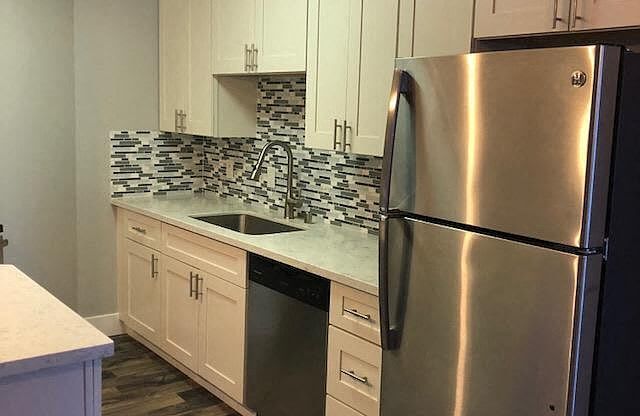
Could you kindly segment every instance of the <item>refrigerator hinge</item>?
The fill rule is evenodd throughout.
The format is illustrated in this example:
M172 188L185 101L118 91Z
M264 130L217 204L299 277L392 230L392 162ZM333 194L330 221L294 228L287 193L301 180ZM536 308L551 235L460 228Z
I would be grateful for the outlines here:
M603 260L606 261L607 261L609 253L609 239L608 237L604 239L603 250Z

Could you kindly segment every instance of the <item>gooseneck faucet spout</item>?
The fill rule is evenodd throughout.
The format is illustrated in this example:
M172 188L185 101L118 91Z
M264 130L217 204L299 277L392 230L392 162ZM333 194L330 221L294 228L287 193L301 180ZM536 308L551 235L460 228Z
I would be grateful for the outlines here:
M302 206L302 202L293 188L293 154L290 146L288 143L277 140L269 142L264 146L259 155L258 160L250 176L250 180L259 180L263 163L267 153L272 147L280 147L285 150L287 157L287 190L285 202L284 217L286 219L293 219L295 216L295 208L298 208Z

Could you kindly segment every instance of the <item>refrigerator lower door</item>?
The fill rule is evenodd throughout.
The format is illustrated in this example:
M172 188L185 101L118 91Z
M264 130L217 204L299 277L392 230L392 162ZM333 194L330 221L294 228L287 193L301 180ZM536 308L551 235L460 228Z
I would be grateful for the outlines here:
M586 415L591 374L592 350L602 260L600 255L580 256L406 218L383 218L381 232L381 285L380 290L383 344L391 326L396 343L386 343L383 353L381 399L381 416L411 415L416 416L499 416Z

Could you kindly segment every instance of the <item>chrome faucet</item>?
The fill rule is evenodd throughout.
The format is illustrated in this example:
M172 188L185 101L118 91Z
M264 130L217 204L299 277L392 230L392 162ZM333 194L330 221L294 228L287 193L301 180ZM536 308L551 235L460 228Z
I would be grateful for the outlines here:
M284 216L285 219L291 219L295 218L295 209L302 206L302 201L297 193L293 188L293 156L290 145L287 143L282 141L276 140L267 143L261 151L257 162L251 174L250 179L253 180L259 180L261 173L261 168L267 152L273 147L278 146L285 150L288 162L287 175L287 189L285 201Z

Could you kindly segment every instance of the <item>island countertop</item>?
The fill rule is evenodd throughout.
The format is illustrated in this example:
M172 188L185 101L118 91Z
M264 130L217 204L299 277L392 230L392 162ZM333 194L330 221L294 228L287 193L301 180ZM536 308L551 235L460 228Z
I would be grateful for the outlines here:
M0 265L0 291L2 298L0 305L0 378L91 360L99 359L113 354L113 341L94 327L14 266L8 265Z
M378 238L356 227L331 225L318 220L313 224L306 224L300 220L282 220L282 211L275 211L212 195L191 195L185 196L135 196L112 199L112 205L150 217L160 221L280 262L374 295L378 295ZM260 235L247 235L191 218L196 216L225 214L229 213L247 213L289 224L305 230L300 232Z

